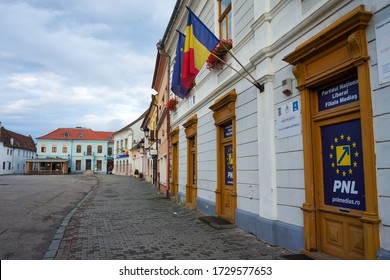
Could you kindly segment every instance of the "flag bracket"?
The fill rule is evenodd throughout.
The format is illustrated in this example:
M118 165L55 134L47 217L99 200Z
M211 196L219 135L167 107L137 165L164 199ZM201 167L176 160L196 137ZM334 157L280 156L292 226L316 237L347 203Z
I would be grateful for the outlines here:
M261 84L257 82L255 83L253 83L255 87L259 89L260 93L264 92L265 88L264 90L264 84Z

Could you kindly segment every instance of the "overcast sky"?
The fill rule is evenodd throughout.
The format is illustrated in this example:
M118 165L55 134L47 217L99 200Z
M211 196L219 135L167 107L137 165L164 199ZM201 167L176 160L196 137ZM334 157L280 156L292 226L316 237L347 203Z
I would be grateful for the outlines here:
M174 7L176 0L13 0L0 0L0 121L5 128L35 138L46 134L60 127L70 127L83 126L94 130L115 131L130 123L140 116L149 107L151 94L156 93L151 87L157 50L156 44L163 36Z

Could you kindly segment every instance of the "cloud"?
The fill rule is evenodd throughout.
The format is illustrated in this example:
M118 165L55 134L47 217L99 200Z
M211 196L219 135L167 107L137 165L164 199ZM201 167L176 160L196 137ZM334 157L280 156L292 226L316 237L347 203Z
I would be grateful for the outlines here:
M154 92L151 88L156 52L156 43L163 35L176 0L161 1L157 0L133 1L112 0L108 1L84 0L59 0L55 1L29 0L2 0L0 4L0 42L0 119L5 127L16 132L37 137L41 136L59 127L85 126L98 130L115 131L139 117L147 108L150 102L150 95Z

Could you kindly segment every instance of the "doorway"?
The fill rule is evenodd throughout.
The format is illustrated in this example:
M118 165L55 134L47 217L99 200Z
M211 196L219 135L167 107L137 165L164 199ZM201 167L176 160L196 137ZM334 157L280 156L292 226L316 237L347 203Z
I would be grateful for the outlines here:
M221 201L220 216L229 220L232 221L234 220L236 195L234 179L235 175L234 166L233 135L233 130L231 121L225 125L219 126L221 138L220 149L221 149L219 162L222 166L219 166L221 179Z
M86 159L86 170L91 170L92 168L92 163L91 159Z
M216 131L217 171L216 206L216 215L228 220L234 224L235 218L235 211L237 207L236 167L236 150L235 133L236 129L235 114L235 103L237 96L235 90L232 90L216 100L214 104L209 108L214 111L213 115L215 122Z
M302 206L304 229L304 253L315 258L326 259L376 259L376 252L379 247L379 230L378 203L373 128L373 116L370 83L369 60L365 30L369 23L372 14L364 10L364 6L359 6L298 47L283 59L293 65L293 72L297 80L297 88L300 92L302 107L302 128L305 186L305 201Z
M317 228L318 251L343 259L364 259L365 255L364 240L364 230L361 218L366 208L365 198L364 167L364 156L362 148L362 139L359 100L358 78L354 76L348 79L335 83L310 93L313 97L312 112L312 128L314 168L315 196Z
M183 125L185 128L185 132L187 140L187 173L186 194L186 207L193 209L197 208L196 207L197 189L197 123L198 119L196 115L191 118Z
M170 193L170 195L176 197L177 200L178 191L178 187L179 181L178 183L179 175L178 177L179 165L179 152L178 148L179 138L179 128L177 127L173 129L170 135L171 136L172 152L172 167Z

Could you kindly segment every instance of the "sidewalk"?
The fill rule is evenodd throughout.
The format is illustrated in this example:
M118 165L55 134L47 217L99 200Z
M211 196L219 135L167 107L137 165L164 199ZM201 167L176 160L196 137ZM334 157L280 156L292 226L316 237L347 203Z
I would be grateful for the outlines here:
M252 235L237 228L216 229L200 221L201 214L193 210L187 209L166 198L151 184L128 177L105 175L99 177L99 185L75 212L68 222L62 239L59 245L55 259L81 259L85 260L100 259L109 260L146 259L150 260L171 259L177 260L192 259L202 260L213 259L262 259L266 260L283 259L279 256L290 253L282 248L270 246L259 241Z

